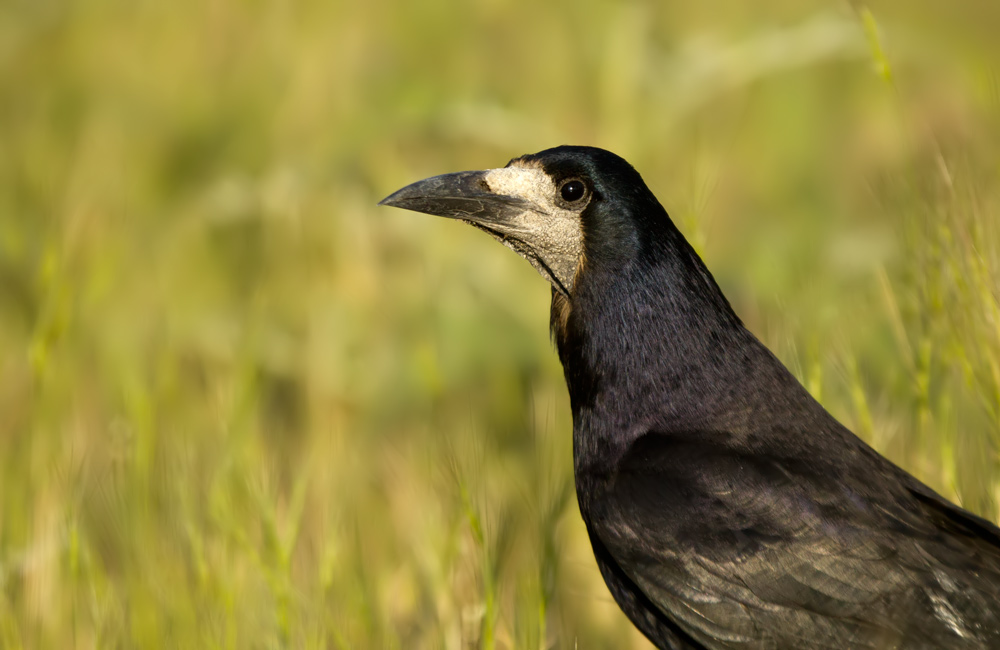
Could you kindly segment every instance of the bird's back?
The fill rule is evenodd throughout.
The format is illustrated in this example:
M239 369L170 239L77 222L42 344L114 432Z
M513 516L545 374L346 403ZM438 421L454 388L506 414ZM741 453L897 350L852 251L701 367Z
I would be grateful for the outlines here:
M870 448L823 409L780 362L734 316L709 275L683 241L663 265L638 264L602 285L580 280L573 309L557 338L574 405L577 493L602 574L621 607L652 640L665 648L1000 648L1000 528L952 505Z
M713 432L650 431L633 442L613 467L582 469L576 474L580 503L601 571L620 606L649 637L665 648L1000 648L1000 528L953 505L858 441L855 453L831 459L754 452L727 444L731 437Z

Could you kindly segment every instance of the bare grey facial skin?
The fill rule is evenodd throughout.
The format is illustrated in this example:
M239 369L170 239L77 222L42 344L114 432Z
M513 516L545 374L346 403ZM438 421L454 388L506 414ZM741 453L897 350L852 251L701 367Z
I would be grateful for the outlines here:
M573 202L562 199L561 190L536 162L517 159L503 168L440 175L420 181L403 188L382 200L379 205L387 205L462 220L486 232L523 257L562 294L568 297L572 293L574 279L583 257L583 238L580 215L591 197L586 193Z

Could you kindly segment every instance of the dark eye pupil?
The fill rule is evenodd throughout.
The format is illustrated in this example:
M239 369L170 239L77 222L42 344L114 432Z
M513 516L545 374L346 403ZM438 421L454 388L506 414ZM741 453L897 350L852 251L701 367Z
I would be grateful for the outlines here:
M561 190L561 195L563 199L569 202L574 202L582 198L585 192L585 188L582 182L577 180L572 180L562 185Z

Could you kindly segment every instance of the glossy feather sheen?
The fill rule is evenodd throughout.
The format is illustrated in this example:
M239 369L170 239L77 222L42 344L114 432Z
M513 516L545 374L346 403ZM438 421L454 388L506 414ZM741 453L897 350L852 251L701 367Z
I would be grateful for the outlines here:
M467 220L488 231L530 261L553 285L551 328L564 369L573 413L574 466L578 501L602 575L623 612L657 647L673 649L1000 649L1000 528L946 501L868 446L823 409L769 350L743 326L712 277L635 170L614 153L587 147L561 147L513 160L504 170L450 174L415 183L386 198L382 203ZM561 205L556 190L569 179L586 186L585 202ZM533 215L531 228L518 225L525 214Z
M582 215L585 261L568 300L554 293L552 327L568 384L574 416L574 458L579 503L603 577L624 613L660 648L1000 648L1000 528L953 505L872 450L825 411L774 356L739 321L705 267L634 170L622 159L602 150L563 147L532 156L551 174L581 173L594 185L594 199Z

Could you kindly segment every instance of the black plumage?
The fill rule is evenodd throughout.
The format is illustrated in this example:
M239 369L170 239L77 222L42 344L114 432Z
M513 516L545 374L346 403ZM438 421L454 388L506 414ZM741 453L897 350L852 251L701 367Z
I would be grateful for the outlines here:
M551 321L572 404L574 466L578 501L602 575L619 605L638 628L659 648L961 648L1000 648L1000 528L950 503L872 449L832 417L737 317L712 277L635 170L615 154L588 147L561 147L511 161L503 174L463 176L463 186L414 184L387 198L384 203L472 221L529 259L553 284ZM544 233L546 220L574 216L579 219L579 235ZM583 182L586 196L577 199L578 187L566 190L569 181ZM550 238L564 242L556 254Z

